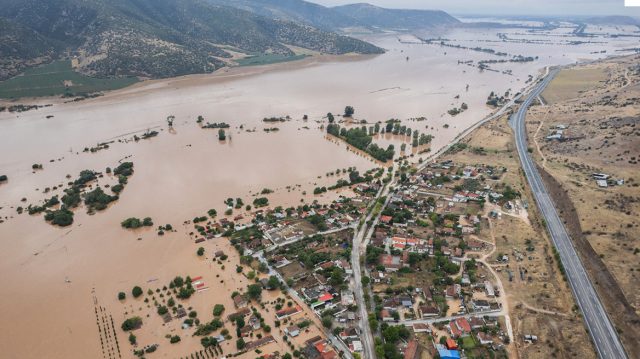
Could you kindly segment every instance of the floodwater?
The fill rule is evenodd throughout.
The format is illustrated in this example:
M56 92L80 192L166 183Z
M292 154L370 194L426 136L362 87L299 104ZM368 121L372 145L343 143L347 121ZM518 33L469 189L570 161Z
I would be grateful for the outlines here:
M492 64L493 71L482 71L457 61L493 59L496 55L435 45L401 44L395 34L364 37L389 50L381 56L323 57L261 67L224 70L218 73L147 82L94 99L65 104L58 100L31 100L24 103L54 103L52 107L21 113L0 113L0 174L8 175L9 181L0 187L0 259L0 269L5 276L0 292L4 301L0 314L3 319L0 352L3 357L92 358L104 357L95 320L95 300L113 316L123 358L133 357L126 337L119 328L125 313L143 305L130 299L121 304L116 297L118 291L129 293L134 285L155 289L154 278L164 285L175 275L203 275L210 283L221 270L194 256L197 248L189 234L194 227L181 224L214 208L221 214L225 210L224 199L240 197L248 204L265 187L276 191L268 196L271 205L297 205L317 199L324 204L340 195L334 191L317 198L311 194L314 187L334 184L338 177L325 175L339 168L355 167L362 173L378 165L368 157L347 151L345 144L328 137L319 129L328 111L339 115L347 104L355 107L355 119L376 122L396 118L412 129L435 136L430 146L434 152L493 111L484 104L489 93L520 92L529 75L536 77L544 67L606 56L592 52L639 46L636 38L596 38L594 43L568 46L562 40L571 29L545 34L493 29L489 30L459 30L431 35L451 39L451 43L495 48L513 55L539 56L539 60L526 63ZM103 171L124 159L135 163L135 172L118 200L105 211L89 216L83 208L76 210L74 225L61 229L46 224L41 216L17 215L15 207L31 205L62 192L59 188L44 195L44 188L63 185L84 169ZM152 217L156 226L170 223L177 231L160 237L153 229L123 230L119 222L129 217ZM167 350L168 340L162 336L158 355L185 356L201 348L197 340L185 340ZM195 122L199 114L208 122L227 122L232 138L220 143L216 130L202 130ZM384 134L373 140L382 145L395 144L397 153L404 137ZM508 33L511 38L539 38L541 43L498 42L497 32ZM158 136L146 141L119 143L149 129L160 131ZM110 148L93 154L81 152L83 148L114 139ZM292 116L290 122L263 124L262 117ZM207 290L208 304L215 302L216 295L225 295L225 305L229 311L228 287L222 294ZM470 109L452 118L446 111L465 102ZM142 345L153 344L157 332L144 332ZM96 183L114 185L116 179L106 175ZM147 326L160 325L156 314L151 313ZM177 117L170 132L165 120L170 115ZM42 162L44 169L33 172L30 165ZM266 134L264 127L279 127L280 131ZM201 317L209 321L211 307ZM193 301L206 308L205 303L196 297ZM426 121L405 121L424 116ZM412 41L411 35L402 35L403 40Z

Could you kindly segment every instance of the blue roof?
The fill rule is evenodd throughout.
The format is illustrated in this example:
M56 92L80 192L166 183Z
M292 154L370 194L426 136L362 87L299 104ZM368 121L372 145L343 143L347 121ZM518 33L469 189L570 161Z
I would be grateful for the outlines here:
M438 350L439 354L442 359L460 359L460 355L458 351L450 350Z

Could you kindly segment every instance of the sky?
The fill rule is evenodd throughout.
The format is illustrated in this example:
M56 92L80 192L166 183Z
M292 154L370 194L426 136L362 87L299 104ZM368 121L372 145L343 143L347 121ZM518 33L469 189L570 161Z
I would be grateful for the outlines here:
M517 15L584 15L593 16L624 15L636 17L640 17L640 6L625 6L625 1L629 3L640 3L640 0L516 0L306 0L326 6L333 6L363 2L382 7L391 8L436 9L459 15L484 15L488 14Z

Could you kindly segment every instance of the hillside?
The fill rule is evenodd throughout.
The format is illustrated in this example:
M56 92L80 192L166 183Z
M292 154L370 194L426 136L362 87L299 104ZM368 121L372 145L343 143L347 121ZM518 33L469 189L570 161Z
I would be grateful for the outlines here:
M334 7L331 8L337 12L361 22L377 28L392 30L409 30L432 27L456 25L461 22L445 12L438 10L420 10L388 9L379 7L368 4L360 3Z
M585 20L585 23L597 25L640 25L640 21L632 17L626 16L607 16L605 17L596 17Z
M98 77L140 76L154 78L172 77L195 73L208 73L226 65L224 59L232 56L221 47L226 45L250 52L279 54L290 56L295 55L284 43L330 54L342 54L352 52L367 54L383 53L382 49L368 43L316 29L289 21L273 20L242 10L203 2L199 0L51 0L44 2L37 0L7 0L0 3L2 34L2 49L11 45L13 56L0 56L1 79L6 79L38 64L50 62L54 58L69 58L77 55L80 73Z
M253 12L259 15L274 19L293 21L320 29L332 32L340 32L346 29L353 29L370 30L369 26L359 22L332 9L313 3L301 0L206 0L207 2L236 8Z

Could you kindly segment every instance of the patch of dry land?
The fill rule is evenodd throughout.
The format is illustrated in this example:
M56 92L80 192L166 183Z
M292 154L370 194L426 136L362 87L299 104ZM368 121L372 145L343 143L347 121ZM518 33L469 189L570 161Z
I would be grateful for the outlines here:
M534 157L546 174L543 176L576 245L591 274L593 280L629 352L637 352L640 323L636 312L640 307L640 268L638 264L640 249L640 222L637 217L640 212L640 127L640 65L640 56L636 55L567 69L560 72L557 81L553 80L542 96L550 105L532 107L527 118L527 129ZM556 134L558 130L562 131L561 139L547 139L551 135ZM582 79L573 73L589 74ZM594 174L605 174L599 181ZM571 79L571 86L567 85L567 78Z
M470 237L489 245L484 251L477 253L471 252L467 255L482 264L484 280L488 280L501 292L497 298L510 317L515 339L515 346L509 349L516 350L519 358L568 358L572 357L595 358L594 350L574 302L569 288L562 275L552 252L552 244L544 229L540 214L532 200L530 189L522 173L511 128L507 125L508 116L502 116L483 125L462 141L443 157L456 163L475 167L488 166L507 169L501 176L485 178L482 184L491 186L495 192L500 192L508 186L522 194L513 201L511 209L507 208L508 200L486 201L479 233ZM538 337L537 342L531 342L524 339L528 334Z

